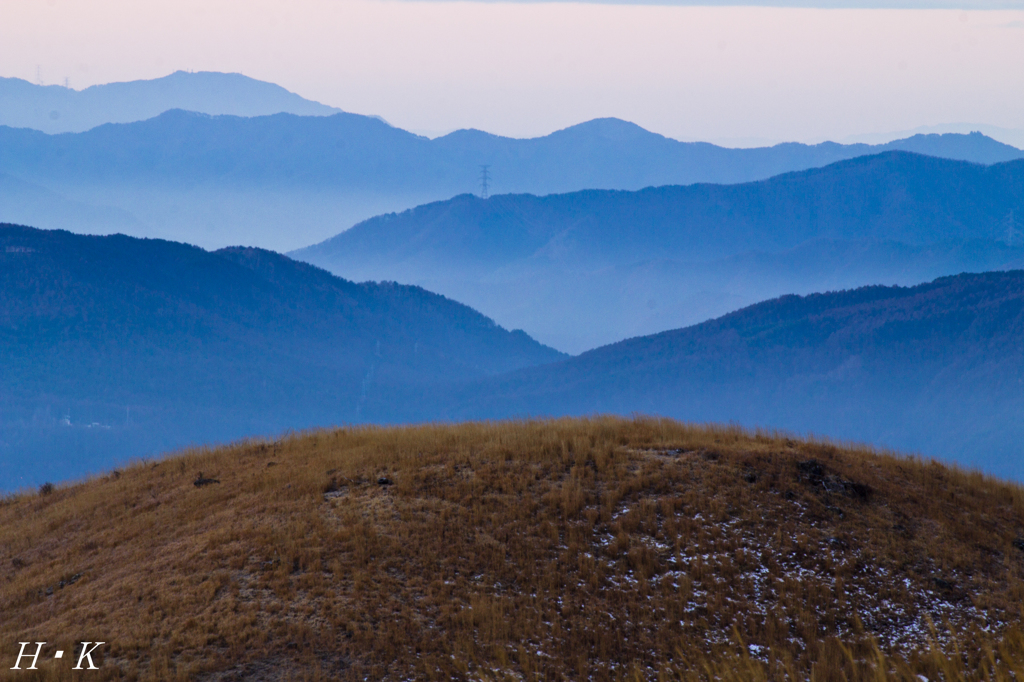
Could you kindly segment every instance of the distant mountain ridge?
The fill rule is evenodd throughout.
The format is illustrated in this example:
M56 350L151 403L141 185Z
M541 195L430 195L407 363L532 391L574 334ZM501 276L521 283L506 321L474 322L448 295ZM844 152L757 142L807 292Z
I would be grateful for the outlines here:
M444 385L565 357L518 332L508 332L470 308L422 289L390 283L356 284L269 251L238 247L212 253L184 244L119 236L91 237L0 224L0 486L8 490L40 479L77 476L122 460L191 444L328 424L412 419L420 414L403 409Z
M897 131L861 134L845 137L839 141L845 144L857 143L876 144L883 144L894 140L908 138L920 134L943 134L954 133L965 134L977 132L1009 145L1019 148L1024 148L1024 129L1011 129L984 123L975 123L962 122L923 126Z
M1024 421L1024 269L1009 272L957 275L910 288L877 286L801 297L790 295L760 303L695 326L619 342L552 365L528 369L482 381L462 392L444 416L450 419L640 413L667 416L694 422L728 422L827 435L936 456L1019 480L1024 479Z
M728 186L705 184L648 188L636 192L591 190L550 196L502 195L485 200L467 195L368 220L320 244L291 254L352 279L392 279L417 284L465 302L507 325L524 328L544 342L574 353L625 338L692 324L775 295L850 288L872 283L913 284L947 274L1024 266L1024 160L986 166L895 151L838 162L829 166L786 174L762 181Z
M82 132L106 123L125 123L150 119L172 109L181 109L208 114L228 114L247 117L260 116L284 112L308 116L320 116L340 113L339 109L305 99L275 84L254 79L235 73L178 71L161 78L94 85L80 91L57 85L39 85L17 78L0 78L0 124L16 128L30 128L48 133Z
M468 257L505 265L525 257L538 257L538 250L554 251L550 241L558 239L563 250L572 247L572 258L610 262L682 255L698 258L724 257L749 250L776 250L796 247L812 239L894 239L911 245L970 238L1004 239L1003 222L1009 210L1020 209L1024 200L1024 161L986 166L898 152L891 152L837 163L829 166L777 176L765 181L732 185L702 184L654 187L634 191L589 190L541 197L530 195L502 195L486 200L467 195L368 220L322 243L295 253L333 255L361 261L375 257L387 262L421 260L453 266ZM627 220L634 229L620 229ZM494 233L484 228L501 226Z
M48 136L37 131L0 127L0 172L60 195L63 200L92 207L92 211L66 211L56 218L48 202L0 196L0 220L92 233L122 232L133 235L183 240L209 248L245 244L284 251L319 242L366 218L479 190L480 165L490 165L491 194L524 193L543 195L590 189L638 190L650 186L746 182L893 149L988 164L1024 157L1024 152L979 135L920 136L877 147L828 143L817 145L784 144L762 149L727 149L704 143L682 143L615 119L598 119L538 138L519 141L468 129L432 140L401 130L372 117L343 113L326 116L273 115L252 117L216 116L173 110L146 121L101 126L84 133ZM120 211L126 218L112 226L92 216L96 212Z

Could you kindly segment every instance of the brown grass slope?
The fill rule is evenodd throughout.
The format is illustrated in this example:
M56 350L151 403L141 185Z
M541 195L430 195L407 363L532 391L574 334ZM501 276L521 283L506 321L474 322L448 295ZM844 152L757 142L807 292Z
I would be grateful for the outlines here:
M6 498L0 511L0 679L254 680L395 679L918 679L1009 679L1024 672L1024 644L1018 631L1024 593L1024 491L1022 487L916 459L735 428L694 426L666 420L592 419L326 431L180 454L84 482ZM9 671L21 640L70 649L82 641L106 641L101 671L72 678L72 662L43 657L36 673ZM199 473L220 482L195 486Z

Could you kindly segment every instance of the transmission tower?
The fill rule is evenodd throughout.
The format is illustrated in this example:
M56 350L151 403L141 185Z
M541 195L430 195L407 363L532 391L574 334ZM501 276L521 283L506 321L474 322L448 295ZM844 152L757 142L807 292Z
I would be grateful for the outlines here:
M489 184L490 180L489 169L490 165L480 165L481 172L480 174L481 194L481 198L487 199L489 195Z

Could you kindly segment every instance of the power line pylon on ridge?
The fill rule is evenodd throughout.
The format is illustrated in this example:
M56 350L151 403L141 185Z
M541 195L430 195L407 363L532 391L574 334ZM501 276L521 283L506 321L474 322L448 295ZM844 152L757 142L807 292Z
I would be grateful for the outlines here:
M489 169L490 165L480 165L481 172L480 176L481 190L481 198L487 199L489 195L489 184L490 180Z

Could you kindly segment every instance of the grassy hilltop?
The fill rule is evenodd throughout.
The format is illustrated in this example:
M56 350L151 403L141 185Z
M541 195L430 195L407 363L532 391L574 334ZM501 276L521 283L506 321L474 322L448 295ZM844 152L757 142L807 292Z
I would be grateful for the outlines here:
M733 428L692 426L665 420L593 419L323 431L183 453L76 484L7 497L0 505L0 680L645 679L1010 679L1024 673L1024 643L1019 628L1024 600L1024 491L1021 487L923 460ZM42 656L37 674L10 671L19 641L45 641L68 650L81 640L106 641L100 671L72 678L72 662Z

